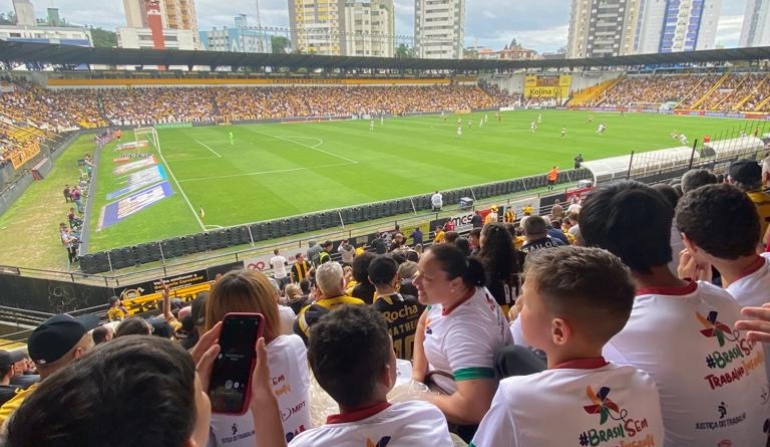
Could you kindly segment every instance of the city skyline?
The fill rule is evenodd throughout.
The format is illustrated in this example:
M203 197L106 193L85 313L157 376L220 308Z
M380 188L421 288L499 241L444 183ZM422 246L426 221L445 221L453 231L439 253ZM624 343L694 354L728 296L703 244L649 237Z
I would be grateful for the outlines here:
M465 47L480 46L500 50L514 38L525 46L541 52L554 52L567 45L571 6L571 0L540 0L536 9L538 14L533 17L531 3L522 1L500 0L466 0L466 14ZM96 9L89 0L33 0L37 18L43 18L46 7L59 7L62 17L73 24L97 26L113 31L118 27L126 24L122 0L101 0L104 7ZM196 0L196 4L199 30L208 30L214 27L232 26L233 17L238 14L245 14L253 19L256 14L256 0L231 0L224 5L218 0ZM715 42L728 48L738 47L747 0L724 1ZM288 0L259 0L262 26L283 28L289 26ZM396 15L395 26L397 35L410 36L414 35L414 0L394 0ZM13 10L12 0L0 0L0 13Z

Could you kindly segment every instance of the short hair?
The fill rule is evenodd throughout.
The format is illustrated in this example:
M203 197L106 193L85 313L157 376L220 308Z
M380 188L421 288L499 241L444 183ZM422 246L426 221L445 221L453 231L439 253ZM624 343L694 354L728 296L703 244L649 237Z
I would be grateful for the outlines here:
M567 216L567 219L571 221L578 222L580 218L580 213L575 212L573 211L574 212L569 212ZM582 207L581 210L582 212Z
M652 187L657 191L665 198L667 203L673 208L676 208L678 202L680 198L679 194L674 187L666 184L657 184Z
M152 326L144 319L137 316L133 316L124 320L119 324L115 333L115 338L131 335L152 335Z
M368 280L374 285L386 285L391 283L396 278L398 269L398 263L391 257L387 255L380 255L373 259L368 268Z
M368 283L368 268L371 262L377 255L371 252L365 252L360 255L354 257L352 265L353 271L353 278L356 282L361 283Z
M32 446L43 447L74 445L81 447L99 447L103 446L126 447L138 445L153 447L182 445L192 435L196 421L195 366L190 356L184 349L173 342L156 337L127 336L102 345L77 361L41 382L37 390L28 396L8 424L6 445L10 447ZM105 421L121 421L105 429Z
M704 169L695 169L687 172L682 176L681 183L682 190L685 194L700 187L711 184L716 184L718 180L716 175L709 171Z
M302 291L302 293L306 295L310 293L310 280L306 278L303 278L299 283L299 285Z
M473 228L469 233L469 237L473 237L480 238L482 232L482 228Z
M458 232L454 231L450 231L445 233L444 242L449 243L454 243L460 236Z
M407 261L399 265L397 272L400 278L405 279L410 279L414 278L418 271L418 266L417 262L411 261Z
M336 262L328 262L318 267L316 274L316 282L319 288L325 297L330 297L331 294L340 292L341 282L343 278L343 270L341 265Z
M300 286L296 284L287 284L285 287L285 293L287 297L291 299L292 298L301 297L302 293Z
M524 272L527 283L535 289L552 315L567 319L584 336L595 343L603 345L624 328L630 316L635 296L635 286L628 269L619 258L607 251L601 249L572 246L565 246L547 250L540 250L530 253L526 258Z
M313 327L309 338L308 359L316 379L322 388L340 405L350 408L357 408L371 400L383 370L390 363L393 352L390 344L387 321L378 311L368 306L343 306L323 316Z
M524 233L526 236L547 235L547 228L545 220L539 216L529 216L525 221L523 227Z
M107 341L107 337L109 333L110 329L105 326L99 326L92 331L92 336L94 344L98 345Z
M676 226L693 243L716 258L733 260L743 256L749 256L755 253L760 240L760 221L756 206L744 192L733 186L724 184L703 186L688 193L680 202L676 210Z
M461 277L465 285L469 287L482 287L485 283L485 271L483 266L480 261L474 258L467 258L461 249L452 244L437 244L431 246L427 251L432 254L449 281Z
M274 252L273 250L274 255L278 255L279 253L279 249L274 249Z
M265 324L264 333L267 341L280 334L281 326L278 310L278 292L267 277L260 272L248 269L229 271L214 284L206 301L205 310L205 330L208 331L229 313L260 313L264 316Z
M624 181L595 188L588 196L581 210L579 221L581 237L585 245L603 248L620 257L632 271L649 274L654 267L668 264L672 258L672 249L670 244L671 228L674 211L659 192L644 184L633 181Z

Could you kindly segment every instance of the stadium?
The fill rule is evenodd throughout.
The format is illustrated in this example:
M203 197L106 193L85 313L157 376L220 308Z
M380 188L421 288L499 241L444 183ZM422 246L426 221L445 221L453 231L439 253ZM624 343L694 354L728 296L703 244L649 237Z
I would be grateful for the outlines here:
M350 251L375 255L391 251L408 260L450 234L478 250L471 230L482 228L481 221L507 227L517 252L531 245L524 220L548 216L549 234L551 229L575 243L578 212L592 191L630 179L655 187L676 185L680 196L683 175L695 170L733 178L736 162L760 166L770 150L770 47L571 60L491 61L491 60L440 60L82 48L48 44L0 41L0 319L16 323L5 329L6 350L29 338L32 329L52 315L66 313L86 320L112 320L112 313L123 317L170 317L172 309L186 307L234 270L261 271L282 289L305 255L316 270L316 255L353 267L350 275L358 274ZM550 220L560 221L565 227L550 228ZM507 312L515 300L500 304ZM351 280L360 287L366 279Z

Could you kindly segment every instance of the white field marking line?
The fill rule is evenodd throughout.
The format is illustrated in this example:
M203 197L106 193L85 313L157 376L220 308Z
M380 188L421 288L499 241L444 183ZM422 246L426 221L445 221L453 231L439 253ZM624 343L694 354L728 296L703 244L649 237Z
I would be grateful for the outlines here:
M322 169L336 167L347 166L355 163L347 162L349 163L340 163L316 166L308 167L301 167L288 169L267 171L263 171L248 173L217 176L186 179L181 180L182 183L189 182L210 180L225 179L232 178L253 176L274 174L294 172L307 170Z
M345 161L351 164L358 164L359 162L318 148L319 146L323 144L323 140L315 138L297 137L300 138L312 139L320 142L316 145L308 145L292 140L291 137L283 137L261 133L260 134L267 136L296 144L307 148Z
M176 184L179 191L188 205L191 211L199 225L202 231L207 231L205 226L185 192L181 186L180 182L178 181L165 158L162 153L161 149L159 147L157 150L159 156L163 162L165 166L168 173Z
M206 228L209 229L209 228L214 229L223 229L224 227L217 225L206 225Z
M195 140L198 144L204 147L213 153L218 158L222 158L222 156L211 148L211 147L204 143L198 140Z
M195 161L214 160L219 159L216 157L203 157L201 158L190 158L176 159L172 159L172 162L176 163L181 162Z

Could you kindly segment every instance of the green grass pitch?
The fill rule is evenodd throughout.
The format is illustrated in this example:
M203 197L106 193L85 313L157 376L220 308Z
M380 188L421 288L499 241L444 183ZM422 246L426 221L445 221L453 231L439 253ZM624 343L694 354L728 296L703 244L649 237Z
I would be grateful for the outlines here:
M198 232L206 228L224 227L323 210L543 173L556 164L563 169L572 168L572 158L579 152L588 160L678 146L669 134L675 130L685 133L691 140L709 134L715 137L722 131L746 126L745 122L687 117L651 115L594 114L594 122L589 125L587 112L529 110L505 113L499 123L491 112L482 128L478 124L485 114L462 115L463 134L457 137L457 115L387 118L382 125L378 119L370 131L370 121L248 125L171 129L158 131L162 153L155 156L165 164L176 194L102 231L96 231L100 209L107 203L106 194L123 186L122 179L113 174L114 143L102 152L91 224L90 250L95 251ZM529 132L530 124L541 112L543 119L535 133ZM597 135L596 130L599 122L607 123L606 135ZM566 137L561 137L562 126L567 129ZM229 132L234 134L234 145L229 140ZM205 209L205 217L200 219L199 210ZM127 132L123 142L134 138Z

